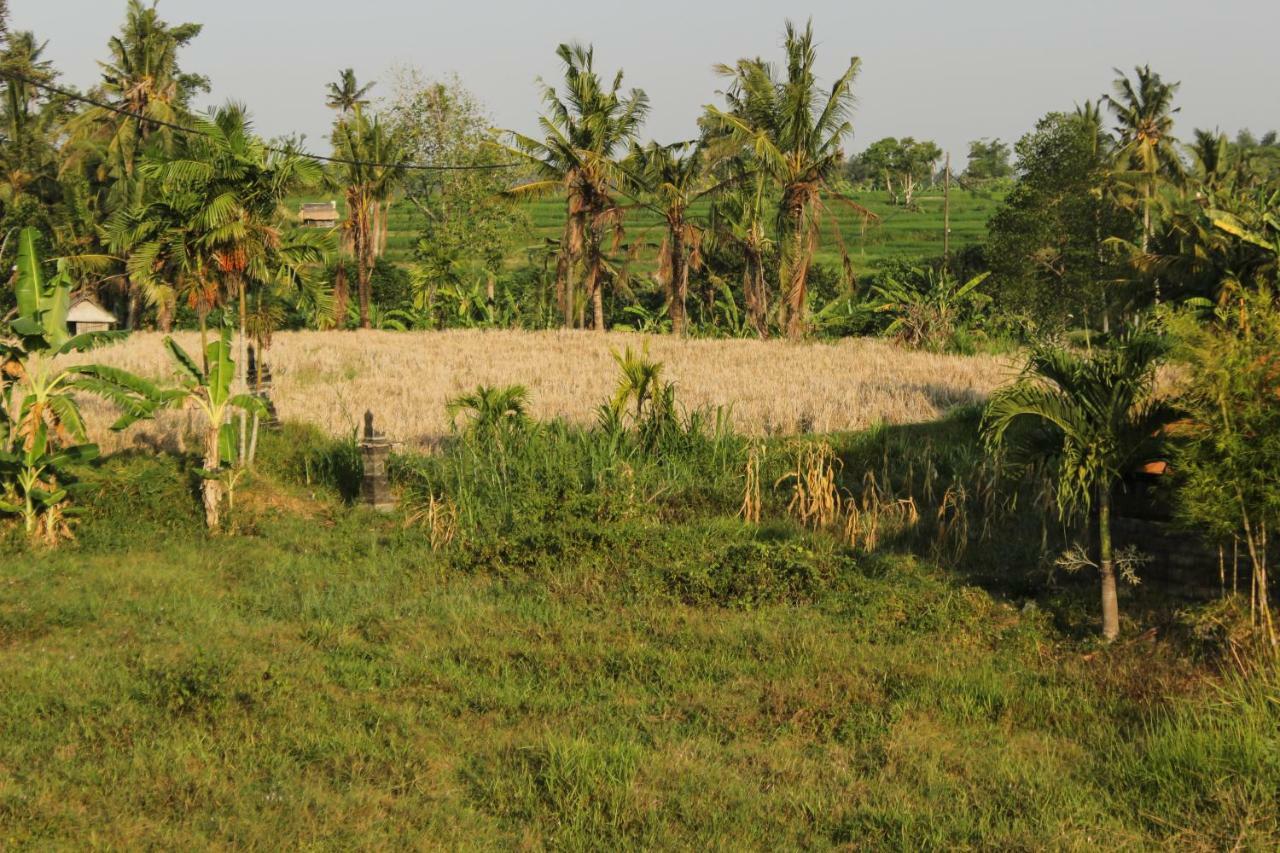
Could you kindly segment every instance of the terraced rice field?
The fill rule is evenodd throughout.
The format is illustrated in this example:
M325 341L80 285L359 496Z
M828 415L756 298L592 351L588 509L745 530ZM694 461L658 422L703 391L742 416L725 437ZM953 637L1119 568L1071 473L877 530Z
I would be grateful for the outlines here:
M830 215L838 222L843 241L858 273L873 270L881 261L892 258L918 258L941 255L943 243L943 196L939 190L916 195L911 209L893 205L883 191L853 193L853 199L879 216L880 220L864 230L860 216L842 205L831 205ZM1001 198L1000 193L953 190L951 197L952 251L980 242L985 238L987 225ZM564 221L564 203L556 198L527 203L526 210L530 226L526 232L512 236L507 264L514 266L526 261L530 248L542 246L549 239L559 239ZM397 263L409 263L422 226L422 214L408 202L395 202L390 215L386 257ZM641 249L638 260L642 269L651 264L662 235L658 215L646 209L634 209L627 214L628 239L652 244ZM828 227L817 257L818 263L839 264L839 249ZM695 206L695 215L705 214L705 205ZM306 201L328 201L317 196Z

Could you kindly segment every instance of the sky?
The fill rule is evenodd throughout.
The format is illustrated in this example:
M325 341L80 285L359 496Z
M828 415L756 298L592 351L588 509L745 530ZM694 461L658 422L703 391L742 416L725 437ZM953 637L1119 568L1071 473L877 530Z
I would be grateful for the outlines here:
M322 151L333 113L324 106L325 86L341 68L354 67L360 80L384 81L371 94L386 93L391 72L411 65L430 78L456 73L487 107L497 127L533 130L540 105L536 78L557 79L556 44L576 40L595 44L598 71L626 70L626 85L645 89L652 106L643 136L666 142L693 137L703 105L715 102L720 82L711 66L747 56L779 57L783 20L812 18L818 40L818 71L829 83L853 56L862 58L850 153L888 135L933 139L962 162L969 140L990 136L1015 141L1049 110L1064 109L1109 90L1116 68L1148 63L1167 79L1180 81L1178 133L1188 139L1194 127L1218 127L1231 134L1246 126L1258 133L1280 126L1280 69L1274 39L1280 27L1278 0L947 0L794 0L785 4L754 0L593 0L195 0L159 0L159 10L168 21L200 21L206 28L181 57L184 69L211 77L212 91L201 106L233 99L247 103L263 135L306 134L313 150ZM125 0L10 0L12 28L35 30L65 82L86 88L95 82L108 40L123 19Z

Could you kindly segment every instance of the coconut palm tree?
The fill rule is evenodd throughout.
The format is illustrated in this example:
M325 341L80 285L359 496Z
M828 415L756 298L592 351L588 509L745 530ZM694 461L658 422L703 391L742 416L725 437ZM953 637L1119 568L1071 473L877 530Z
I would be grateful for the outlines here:
M1062 515L1094 512L1098 533L1103 638L1111 642L1119 633L1115 556L1112 538L1112 495L1122 475L1140 465L1160 458L1159 434L1176 416L1173 408L1154 394L1155 372L1167 348L1163 340L1138 327L1084 354L1052 345L1040 345L1031 354L1021 379L994 394L985 412L984 431L992 445L1009 443L1022 453L1057 460L1057 504Z
M105 106L89 106L72 124L73 145L87 141L95 142L105 153L103 167L115 178L133 179L149 142L155 139L167 150L172 150L174 130L166 125L183 124L190 118L189 106L192 95L210 89L207 77L182 72L179 63L178 53L200 34L203 25L192 23L172 25L160 19L154 3L148 7L139 0L129 0L124 27L109 42L110 60L101 63L102 81L96 94Z
M4 69L42 83L52 82L55 76L51 62L43 57L48 42L38 42L34 33L27 30L11 33L6 39L3 61ZM6 129L11 143L22 140L32 116L39 91L36 86L15 77L6 77L5 82L5 97Z
M838 172L843 159L842 142L852 131L853 84L861 63L855 56L824 96L815 75L816 52L811 21L801 30L788 20L784 37L785 76L779 77L772 65L760 59L742 59L735 65L720 65L717 70L730 81L725 97L727 109L708 106L704 126L723 148L749 153L753 162L781 188L776 227L781 251L780 290L783 295L783 324L790 338L802 336L806 326L808 272L819 238L825 197L840 199L868 219L872 213L835 193L829 182Z
M0 125L0 221L4 221L6 232L12 226L39 222L46 231L54 230L55 210L62 194L57 178L57 152L54 143L59 131L60 110L53 104L42 103L38 87L16 77L8 77L3 80L3 103L0 108L3 121ZM55 76L51 63L43 58L45 47L30 31L9 33L0 57L0 68L41 83L52 82ZM9 217L16 210L18 214L16 219Z
M358 84L354 70L350 67L340 71L338 81L327 85L327 89L329 93L326 102L326 106L339 112L340 116L344 118L356 110L367 106L369 102L366 96L375 84L371 83L362 86Z
M108 42L109 60L100 63L102 79L93 94L100 105L91 105L68 122L62 172L81 171L92 190L91 204L102 218L144 202L148 188L138 170L146 154L153 150L168 154L174 152L176 131L171 126L190 124L190 99L197 93L209 90L208 78L182 71L178 54L203 30L201 25L192 23L170 24L160 18L154 4L147 6L137 0L129 1L121 31ZM119 278L128 303L127 328L136 325L142 296L127 273ZM161 314L161 325L167 325L170 318Z
M1131 80L1119 69L1115 69L1118 76L1114 84L1115 94L1103 97L1117 120L1118 147L1116 165L1117 170L1140 188L1140 201L1142 213L1141 253L1148 253L1152 234L1152 207L1156 186L1161 176L1175 176L1183 170L1173 133L1173 115L1179 111L1172 103L1180 83L1166 83L1148 66L1135 67L1135 79ZM1159 301L1159 282L1157 278L1154 285L1156 300Z
M659 251L658 278L664 289L673 332L681 336L688 331L687 306L689 271L700 267L704 228L691 221L689 215L692 204L722 188L725 182L717 182L707 169L705 148L689 142L667 145L651 142L647 147L634 146L626 169L637 193L646 200L645 204L661 216L665 224L665 235Z
M632 142L648 111L648 98L642 90L621 91L623 75L620 70L607 88L594 68L594 50L589 46L562 43L556 51L564 66L564 93L542 82L546 114L539 118L542 140L508 130L503 150L529 167L532 179L509 190L511 198L530 198L562 193L566 201L566 222L557 263L556 286L565 326L572 326L577 303L573 275L576 264L582 267L584 296L592 303L595 329L604 331L602 283L610 271L605 252L605 239L611 231L616 245L621 241L623 209L615 197L626 180L615 159Z
M1212 131L1196 128L1193 140L1187 147L1194 169L1194 177L1207 188L1214 189L1222 185L1230 174L1233 163L1231 145L1227 136L1216 129Z
M342 246L355 259L360 328L370 328L371 275L377 259L385 248L387 214L392 198L404 182L405 175L403 146L375 117L367 118L357 102L349 116L336 122L333 139L336 156L342 159L331 173L330 182L344 191L347 214L342 226ZM340 325L345 321L347 296L345 272L340 267L335 296L335 318Z

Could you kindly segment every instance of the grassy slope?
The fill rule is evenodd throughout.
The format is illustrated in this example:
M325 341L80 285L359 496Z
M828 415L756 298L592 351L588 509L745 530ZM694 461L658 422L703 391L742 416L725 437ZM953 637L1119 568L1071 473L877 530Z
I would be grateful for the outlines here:
M1026 612L909 555L857 556L782 522L748 527L706 496L721 486L672 471L673 494L612 517L552 498L505 533L446 551L432 552L420 527L346 508L323 489L264 481L241 492L235 535L205 540L175 461L144 458L112 460L90 479L89 514L74 548L10 557L0 570L0 831L5 843L270 847L316 844L337 848L417 843L467 848L636 846L742 848L825 846L1076 848L1164 844L1265 846L1276 840L1280 745L1261 684L1249 702L1227 692L1209 704L1188 691L1199 675L1165 650L1122 646L1089 661L1043 610ZM649 488L640 469L623 481Z
M891 257L914 258L942 255L942 196L940 192L926 192L916 196L914 210L890 205L884 192L857 192L852 197L882 218L880 224L870 227L864 239L860 219L844 206L832 205L831 212L840 225L841 234L855 267L859 272L872 269L878 261ZM985 237L987 221L994 212L999 199L998 194L976 194L962 189L952 192L952 245L956 249L979 242ZM563 201L548 199L527 204L526 209L531 227L530 233L513 236L509 263L524 262L529 247L541 246L546 239L559 239L563 225ZM411 204L400 202L393 206L388 228L387 257L396 262L410 262L421 225L421 215ZM641 240L655 244L649 251L641 254L640 264L643 268L662 238L656 214L644 209L637 209L628 214L628 238ZM827 227L817 259L822 263L839 265L838 249ZM703 205L694 210L700 213Z

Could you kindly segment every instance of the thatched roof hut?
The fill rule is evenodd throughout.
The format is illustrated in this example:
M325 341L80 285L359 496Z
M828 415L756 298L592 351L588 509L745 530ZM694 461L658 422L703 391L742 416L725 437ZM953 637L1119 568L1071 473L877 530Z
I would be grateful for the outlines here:
M299 215L302 227L326 228L336 226L340 219L335 201L317 203L302 203Z
M74 298L68 310L67 319L68 328L72 334L79 334L87 332L111 330L117 323L117 319L113 314L102 307L91 297L85 293Z

